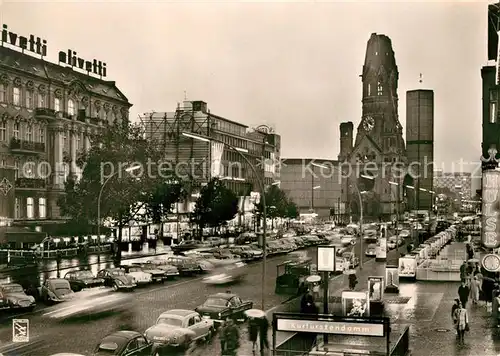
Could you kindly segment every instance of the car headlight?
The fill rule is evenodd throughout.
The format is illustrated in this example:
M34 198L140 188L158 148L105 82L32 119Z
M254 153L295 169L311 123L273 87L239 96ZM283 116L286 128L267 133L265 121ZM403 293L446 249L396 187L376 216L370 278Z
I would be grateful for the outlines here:
M221 317L221 313L218 313L218 317L220 320Z

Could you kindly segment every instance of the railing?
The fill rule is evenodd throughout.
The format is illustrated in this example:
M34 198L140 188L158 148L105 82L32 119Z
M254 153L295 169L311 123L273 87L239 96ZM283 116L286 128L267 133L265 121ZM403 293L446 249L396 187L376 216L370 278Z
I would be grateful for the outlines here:
M16 184L15 186L16 188L37 189L43 189L46 187L46 183L45 179L25 178L20 178L16 180Z
M410 327L406 326L404 331L400 336L398 340L394 345L391 351L391 352L390 356L407 356L409 352L410 342Z
M55 110L47 108L36 108L35 111L35 115L40 116L48 116L55 117Z
M90 123L94 125L99 125L100 119L96 117L90 117L89 120L90 118Z
M45 143L35 142L18 139L12 139L10 145L11 150L29 151L32 152L45 152Z
M316 334L308 333L296 333L295 335L287 339L279 345L277 345L273 353L274 356L291 356L308 355L315 345L317 339Z

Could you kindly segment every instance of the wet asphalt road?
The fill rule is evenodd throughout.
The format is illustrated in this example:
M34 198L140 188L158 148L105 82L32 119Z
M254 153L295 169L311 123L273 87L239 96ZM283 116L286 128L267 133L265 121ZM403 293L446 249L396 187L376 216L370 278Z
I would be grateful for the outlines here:
M261 298L262 262L254 262L245 267L247 272L246 279L242 283L228 287L218 287L206 285L201 282L202 276L178 279L174 281L169 281L162 285L154 285L139 289L129 294L133 301L131 312L133 316L132 323L137 331L142 331L154 324L157 318L162 312L172 309L193 309L203 303L208 295L229 289L240 296L244 300L252 300L256 308L261 308L260 302ZM73 352L87 355L92 353L93 349L104 336L116 330L122 321L119 315L114 315L99 319L86 319L77 324L57 323L43 316L46 311L43 306L31 313L17 317L30 319L30 339L41 341L28 352L21 349L3 355L19 355L28 354L40 356L47 356L60 352ZM290 297L276 295L274 291L277 265L289 259L287 255L267 257L267 272L265 278L265 302L264 309L267 310L286 301ZM198 345L188 353L191 355L217 355L219 346L216 338L211 343ZM12 333L11 320L4 320L0 327L0 340L3 345L9 344L12 339ZM306 250L315 264L316 256L316 248L310 248ZM361 248L359 243L354 246L355 255L360 256ZM364 243L363 249L367 247Z

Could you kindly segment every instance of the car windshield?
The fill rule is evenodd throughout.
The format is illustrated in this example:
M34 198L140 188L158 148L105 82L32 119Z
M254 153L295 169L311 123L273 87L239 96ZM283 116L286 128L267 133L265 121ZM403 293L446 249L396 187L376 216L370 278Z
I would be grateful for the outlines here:
M118 348L118 344L117 344L113 342L104 342L99 345L98 350L100 352L104 351L105 352L109 352L110 354L114 354L114 353Z
M112 276L121 276L125 275L125 272L122 270L113 270L110 272Z
M205 301L204 305L206 306L225 307L227 306L228 302L226 299L220 298L209 298Z
M66 290L70 289L69 284L64 283L60 282L59 282L52 283L52 285L55 290Z
M167 317L161 317L157 320L157 324L165 324L175 326L182 326L182 320L179 319L166 316Z
M6 293L20 293L24 292L24 291L21 285L7 285L2 287Z
M90 278L94 278L94 277L91 271L81 271L76 274L76 276L77 278L82 279Z
M142 272L141 268L139 267L132 267L128 269L129 273L132 272Z

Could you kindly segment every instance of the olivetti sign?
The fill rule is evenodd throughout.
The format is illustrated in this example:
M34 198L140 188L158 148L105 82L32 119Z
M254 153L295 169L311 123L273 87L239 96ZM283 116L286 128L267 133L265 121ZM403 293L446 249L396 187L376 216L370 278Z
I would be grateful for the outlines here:
M22 53L26 51L45 57L47 54L47 41L31 34L28 36L21 36L9 30L7 25L3 24L1 36L1 45L6 44L15 47L20 48ZM88 74L92 73L105 78L107 75L106 63L95 59L87 60L77 56L77 52L70 49L66 51L60 51L58 57L59 63L63 63L86 72Z

